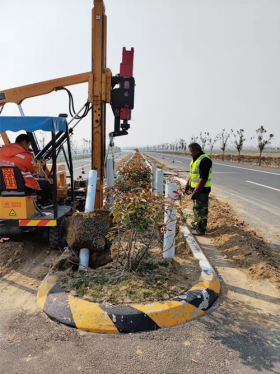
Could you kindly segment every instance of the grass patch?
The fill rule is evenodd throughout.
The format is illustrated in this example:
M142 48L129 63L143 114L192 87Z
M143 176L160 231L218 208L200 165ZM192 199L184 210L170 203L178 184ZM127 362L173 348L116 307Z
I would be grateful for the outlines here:
M178 295L185 291L188 283L189 285L189 278L186 266L182 266L178 262L163 258L144 261L139 272L135 273L127 273L122 274L122 269L118 268L117 264L112 263L97 269L89 269L64 275L60 280L60 284L63 289L71 294L93 302L107 302L113 304L129 304L129 303L165 300Z

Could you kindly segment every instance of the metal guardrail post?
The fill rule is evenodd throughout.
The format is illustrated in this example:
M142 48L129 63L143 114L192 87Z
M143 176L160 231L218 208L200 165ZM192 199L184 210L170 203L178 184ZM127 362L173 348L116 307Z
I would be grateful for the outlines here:
M156 193L163 194L163 170L159 169L157 169L157 186Z
M171 208L171 206L165 210L164 222L166 225L166 233L164 234L163 257L164 258L170 258L174 259L175 255L175 244L176 222L176 208ZM177 185L174 183L169 183L171 184L166 184L165 189L165 198L169 198L170 204L172 203L177 191Z
M113 162L113 158L109 157L107 158L106 167L106 171L107 183L107 187L113 187L114 185L114 173Z

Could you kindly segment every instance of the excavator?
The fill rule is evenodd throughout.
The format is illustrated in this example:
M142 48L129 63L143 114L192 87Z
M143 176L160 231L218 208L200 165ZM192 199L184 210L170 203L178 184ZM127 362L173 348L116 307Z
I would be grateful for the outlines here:
M118 136L127 135L130 127L131 112L134 108L134 102L135 80L133 76L133 67L134 49L129 50L123 49L120 67L120 73L114 76L106 64L107 46L107 19L103 0L94 0L94 6L92 10L92 68L90 72L64 77L5 90L0 89L0 134L5 145L11 144L6 131L26 131L31 141L32 152L37 163L37 176L43 177L51 183L51 195L52 205L43 208L38 201L35 190L31 195L25 187L22 174L17 166L11 165L0 166L0 235L19 233L23 230L34 229L41 230L44 237L49 240L50 248L56 248L63 244L64 236L63 227L65 219L73 209L83 210L87 185L77 185L74 180L70 138L79 122L90 113L92 129L92 152L91 169L97 171L97 180L95 204L95 208L101 208L103 204L103 187L106 140L106 104L110 103L114 116L114 131L109 133L110 140ZM66 114L61 114L57 117L28 117L24 115L22 103L26 99L62 90L69 95L69 112L72 118L68 123ZM88 82L88 95L82 108L76 114L72 93L65 87ZM35 134L36 130L51 131L51 141L41 149ZM20 117L6 117L2 115L6 103L14 103L19 107ZM60 152L64 153L65 164L57 164L57 158ZM66 165L69 173L70 183L67 184Z

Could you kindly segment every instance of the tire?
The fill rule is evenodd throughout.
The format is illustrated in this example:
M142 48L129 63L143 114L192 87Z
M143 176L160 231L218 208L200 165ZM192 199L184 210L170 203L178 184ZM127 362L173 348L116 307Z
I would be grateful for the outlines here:
M49 230L49 241L50 249L59 250L59 249L64 250L62 249L66 246L66 242L65 237L63 230L64 231L61 227L51 227Z

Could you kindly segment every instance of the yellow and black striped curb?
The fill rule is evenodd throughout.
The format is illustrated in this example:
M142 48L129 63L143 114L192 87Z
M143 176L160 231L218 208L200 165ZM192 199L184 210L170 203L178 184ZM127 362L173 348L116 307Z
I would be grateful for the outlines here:
M117 333L124 333L142 331L155 330L164 327L174 326L185 322L201 315L210 308L218 297L220 290L220 283L215 273L206 271L202 271L199 282L188 291L176 297L164 302L156 302L149 304L139 304L114 306L99 304L76 298L63 291L57 282L56 276L51 273L49 273L39 288L37 295L38 302L40 307L51 319L79 329L96 332Z

